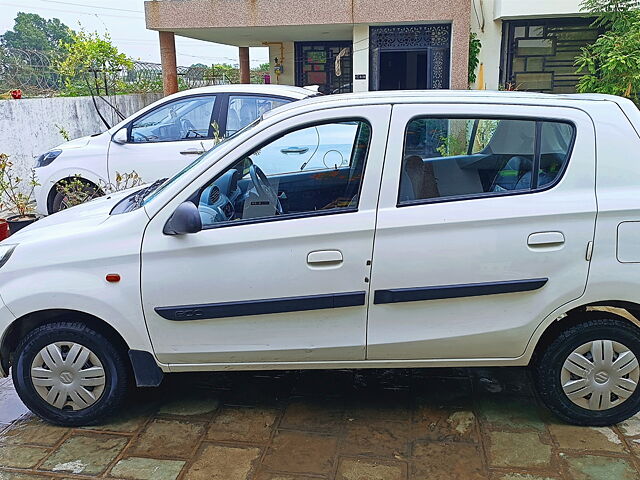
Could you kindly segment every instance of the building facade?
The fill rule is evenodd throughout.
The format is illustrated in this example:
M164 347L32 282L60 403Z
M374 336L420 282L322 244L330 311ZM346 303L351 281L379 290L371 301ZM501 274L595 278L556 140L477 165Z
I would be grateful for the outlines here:
M269 50L271 83L302 86L317 85L324 94L356 91L406 89L426 89L507 88L558 93L573 92L579 77L575 71L574 61L581 48L595 40L599 33L580 9L581 0L400 0L392 2L381 0L173 0L152 0L145 2L147 28L159 31L165 78L175 78L175 35L240 47L241 77L248 81L248 47L267 46ZM482 43L480 56L481 72L476 86L468 84L469 31L475 32Z

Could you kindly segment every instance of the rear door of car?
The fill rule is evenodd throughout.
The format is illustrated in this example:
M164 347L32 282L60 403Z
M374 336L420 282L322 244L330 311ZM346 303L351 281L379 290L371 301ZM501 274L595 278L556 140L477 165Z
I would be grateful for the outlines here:
M384 168L375 239L368 322L368 359L440 359L513 358L522 355L535 327L558 307L584 294L589 266L587 252L593 240L596 212L594 126L589 116L578 109L515 105L394 105Z

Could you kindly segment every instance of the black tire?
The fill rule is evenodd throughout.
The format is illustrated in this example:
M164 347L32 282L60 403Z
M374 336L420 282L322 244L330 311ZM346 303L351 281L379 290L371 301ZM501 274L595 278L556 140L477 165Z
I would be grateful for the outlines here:
M55 195L51 204L50 214L56 213L69 207L65 205L65 201L66 195L61 192L56 190ZM99 196L102 196L103 194L94 184L87 181L82 181L83 184L86 189L87 198L92 199Z
M24 337L16 349L12 371L13 381L18 395L28 408L38 416L48 422L59 425L71 427L92 425L114 412L125 399L131 375L126 353L117 348L104 336L81 323L71 322L60 322L40 326ZM31 366L37 354L44 348L55 342L71 342L82 345L92 351L102 364L105 376L104 389L96 402L82 410L63 410L50 405L37 392L31 377Z
M623 344L640 360L640 329L629 321L608 312L593 311L584 313L584 321L563 331L548 345L540 352L532 366L538 394L546 406L561 419L568 423L584 426L608 426L624 421L640 411L640 387L635 389L632 395L617 406L604 410L591 410L575 404L562 390L561 373L565 361L573 351L588 342L598 340L610 340Z

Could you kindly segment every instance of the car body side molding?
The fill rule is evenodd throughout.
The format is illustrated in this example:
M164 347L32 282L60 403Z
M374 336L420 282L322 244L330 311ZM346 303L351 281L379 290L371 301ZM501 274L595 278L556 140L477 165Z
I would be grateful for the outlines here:
M531 279L480 283L421 287L378 290L374 291L374 304L383 304L433 300L481 296L532 291L540 289L548 282L548 278Z
M165 319L175 321L190 321L231 317L257 315L348 307L365 305L366 292L360 291L304 296L267 299L181 306L155 307L155 312Z

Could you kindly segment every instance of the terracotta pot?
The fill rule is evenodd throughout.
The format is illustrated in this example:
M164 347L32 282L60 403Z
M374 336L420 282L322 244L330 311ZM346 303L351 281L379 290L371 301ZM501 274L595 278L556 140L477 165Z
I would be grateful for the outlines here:
M39 218L35 215L29 214L31 215L18 216L20 215L13 216L6 219L9 227L10 234L13 234L34 222Z
M1 241L9 237L10 233L9 229L9 225L7 221L3 219L0 219L0 241Z

